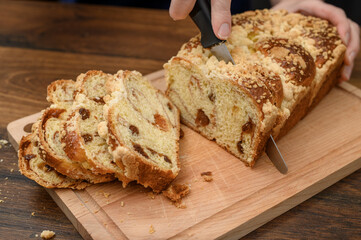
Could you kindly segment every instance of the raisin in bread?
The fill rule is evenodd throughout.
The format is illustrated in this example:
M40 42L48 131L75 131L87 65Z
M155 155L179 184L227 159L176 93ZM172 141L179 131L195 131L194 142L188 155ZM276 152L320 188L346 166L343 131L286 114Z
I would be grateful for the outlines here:
M112 155L116 163L123 171L125 176L131 180L135 180L146 187L150 187L156 192L163 190L170 184L177 175L179 171L178 153L180 128L179 117L179 111L162 92L153 88L150 84L140 73L133 71L119 71L113 80L109 82L109 87L111 95L105 97L104 114L105 121L101 122L98 127L100 135L107 140L109 147L109 151Z
M47 163L49 165L62 174L74 179L83 179L93 183L107 182L113 180L115 176L109 175L98 175L83 167L79 162L75 162L68 158L63 149L64 145L61 141L63 133L65 133L64 128L64 124L68 117L68 111L72 105L75 88L75 82L71 80L56 80L48 86L48 92L47 99L52 105L43 111L40 121L38 129L36 132L38 135L40 143L39 147L41 150L43 158Z
M217 60L208 49L203 48L200 43L200 36L198 35L182 46L181 50L165 65L168 88L167 94L176 106L180 109L182 122L211 140L215 140L218 144L243 161L247 166L252 166L263 151L270 134L277 138L281 137L290 129L335 85L341 68L346 47L342 44L335 27L325 20L295 13L288 13L284 11L275 11L263 10L246 12L232 17L232 32L226 44L231 53L236 65Z
M103 97L108 94L107 83L113 80L113 76L99 71L89 71L79 76L76 82L75 100L70 110L69 117L64 126L65 133L62 140L65 145L64 150L67 156L73 161L81 163L85 168L90 170L94 173L101 174L113 174L126 185L130 180L124 176L123 171L113 160L113 156L109 153L107 144L105 140L98 135L97 126L103 119L103 108L104 104Z
M50 166L41 158L41 154L38 146L39 144L39 140L36 134L32 133L27 136L22 138L19 145L19 153L18 151L19 163L18 161L20 172L27 177L35 181L40 185L47 188L62 188L83 189L89 185L89 183L85 181L81 180L75 180L65 176L59 173Z

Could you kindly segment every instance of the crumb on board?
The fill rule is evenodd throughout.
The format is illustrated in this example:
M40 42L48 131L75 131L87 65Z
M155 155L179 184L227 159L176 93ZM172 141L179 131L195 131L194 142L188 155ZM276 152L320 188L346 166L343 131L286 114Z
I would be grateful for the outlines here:
M186 204L183 202L181 201L183 200L179 200L175 202L174 203L174 204L177 208L182 209L183 209L187 208Z
M120 206L123 207L124 207L125 203L122 201L121 200Z
M181 199L187 195L188 195L190 191L190 187L188 185L184 184L171 184L167 189L162 192L163 195L169 199L174 202Z
M3 203L4 201L5 200L0 200L0 203Z
M1 145L5 145L8 144L8 141L4 139L0 139L0 143Z
M35 234L35 237L38 238L39 236L39 234Z
M122 223L123 223L123 222L122 218L119 222Z
M10 169L11 174L13 171L14 173L14 169Z
M149 232L151 234L153 234L155 231L154 227L152 226L154 225L150 225Z
M154 199L155 199L155 195L154 192L148 192L147 195L149 198Z
M162 192L163 195L173 202L174 205L178 208L184 209L187 206L183 203L182 202L182 198L189 194L190 190L190 189L189 185L183 184L171 184L166 190Z
M95 210L93 213L95 214L99 212L99 210Z
M1 159L0 158L0 162L3 162L5 160Z
M35 212L33 212L32 211L31 216L35 216Z
M42 237L40 238L46 239L50 239L55 236L55 232L48 230L43 230L40 236Z
M206 182L210 182L213 181L213 175L211 171L206 171L208 172L202 172L201 175L202 176L204 181Z
M106 198L110 198L108 197L112 194L104 192L103 191L103 196Z

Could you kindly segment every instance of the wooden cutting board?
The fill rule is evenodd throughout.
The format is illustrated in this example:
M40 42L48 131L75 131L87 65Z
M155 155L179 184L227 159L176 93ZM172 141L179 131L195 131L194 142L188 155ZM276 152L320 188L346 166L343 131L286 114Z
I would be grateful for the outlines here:
M187 205L187 209L179 209L174 206L162 195L153 196L149 190L135 184L123 189L120 182L93 185L81 191L62 189L55 190L47 189L49 193L84 238L104 240L117 239L238 239L333 184L361 167L361 90L343 82L339 87L333 89L318 106L301 121L283 138L277 143L288 165L289 171L287 175L280 174L264 154L252 169L247 167L237 159L215 144L182 125L185 135L180 142L180 151L181 171L176 180L177 183L188 183L191 187L191 193L182 201ZM19 141L39 115L39 113L12 122L8 126L9 138L14 146L18 146ZM165 86L163 70L146 76L157 87L164 90ZM213 182L205 182L199 174L210 170L213 174Z

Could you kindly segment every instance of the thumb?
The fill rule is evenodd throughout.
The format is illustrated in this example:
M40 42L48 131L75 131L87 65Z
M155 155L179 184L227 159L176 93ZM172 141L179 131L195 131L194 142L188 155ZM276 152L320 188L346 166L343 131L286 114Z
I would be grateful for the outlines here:
M231 15L230 10L231 0L212 0L211 3L211 14L213 30L215 34L218 38L223 40L227 39L231 32Z

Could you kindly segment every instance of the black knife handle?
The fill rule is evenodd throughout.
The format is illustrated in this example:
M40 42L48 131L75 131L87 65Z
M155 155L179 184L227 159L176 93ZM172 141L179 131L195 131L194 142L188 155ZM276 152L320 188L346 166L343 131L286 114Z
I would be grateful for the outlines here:
M213 31L211 19L211 7L209 1L210 0L197 0L193 9L189 14L192 19L195 23L199 29L201 33L201 43L204 48L208 48L213 46L223 41L217 38L214 33Z

